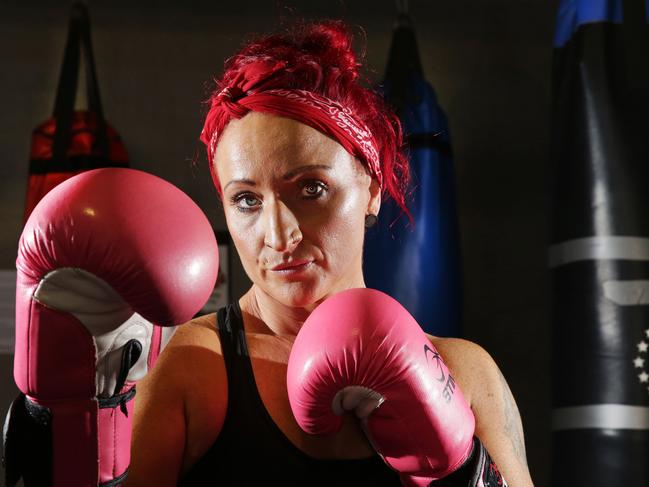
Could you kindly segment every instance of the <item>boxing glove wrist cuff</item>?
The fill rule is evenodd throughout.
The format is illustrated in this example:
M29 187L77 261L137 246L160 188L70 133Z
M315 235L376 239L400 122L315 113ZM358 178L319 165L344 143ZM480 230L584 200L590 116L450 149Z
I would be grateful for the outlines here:
M459 486L474 487L507 487L508 485L484 446L478 438L474 436L472 452L462 466L457 470L451 474L430 484L430 487L455 487Z
M5 471L5 483L7 487L12 487L18 484L22 477L24 486L43 485L52 485L52 444L51 423L52 415L50 410L31 401L21 392L11 405L5 420L3 430L3 450L2 465Z
M13 486L22 476L25 486L46 485L98 485L102 487L113 487L123 483L127 475L130 458L131 424L135 392L133 388L109 398L93 399L37 401L21 393L13 403L3 431L4 448L3 463L5 467L6 485Z

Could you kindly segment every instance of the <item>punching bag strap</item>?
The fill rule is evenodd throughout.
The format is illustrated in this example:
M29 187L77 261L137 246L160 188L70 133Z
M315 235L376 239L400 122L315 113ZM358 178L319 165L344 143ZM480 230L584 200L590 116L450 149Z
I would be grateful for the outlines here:
M105 123L103 115L103 109L100 98L90 34L90 24L87 6L77 1L72 7L69 24L68 34L55 102L53 116L56 121L56 129L53 142L52 152L54 161L60 162L65 160L71 136L71 129L78 85L78 78L80 58L80 52L83 52L86 77L87 106L89 111L94 113L98 124L95 143L102 155L107 156L108 152L108 143Z
M91 34L89 14L85 5L81 4L83 11L83 21L81 25L80 36L82 51L84 55L84 63L86 74L86 86L88 110L96 115L97 125L98 123L95 142L96 149L105 159L109 159L109 150L107 129L104 117L96 71L95 63L91 39Z
M401 117L408 101L408 82L412 74L421 76L423 72L415 33L412 21L407 11L407 6L398 6L399 13L389 52L385 75L385 79L390 81L392 85L390 91L390 101L397 113Z
M65 158L70 139L70 132L78 82L79 60L79 52L81 12L76 3L72 8L63 60L59 80L53 115L56 125L52 151L54 160L61 163Z

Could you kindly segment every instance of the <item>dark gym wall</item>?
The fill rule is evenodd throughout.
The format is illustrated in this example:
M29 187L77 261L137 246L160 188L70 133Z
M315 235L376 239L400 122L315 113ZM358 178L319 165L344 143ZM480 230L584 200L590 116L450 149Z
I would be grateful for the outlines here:
M448 116L455 152L462 245L465 304L465 336L487 348L500 366L513 391L522 414L531 471L537 486L548 486L549 410L549 319L546 264L547 214L546 177L547 172L551 54L555 3L544 0L410 0L409 6L417 31L424 70ZM250 0L243 2L196 1L192 2L103 0L89 1L96 61L106 117L124 137L133 167L157 174L183 189L202 207L218 230L226 229L198 139L205 82L221 69L225 57L233 53L248 32L267 31L277 25L280 16L344 18L363 27L367 35L367 64L377 81L384 70L395 14L395 3L391 0L304 1ZM0 107L0 147L3 153L0 168L0 270L13 268L22 219L31 129L51 114L66 33L70 2L4 0L0 5ZM3 415L16 390L12 380L12 355L2 354L0 365L0 404ZM234 276L235 295L243 293L249 283L239 266ZM198 166L190 162L199 151Z

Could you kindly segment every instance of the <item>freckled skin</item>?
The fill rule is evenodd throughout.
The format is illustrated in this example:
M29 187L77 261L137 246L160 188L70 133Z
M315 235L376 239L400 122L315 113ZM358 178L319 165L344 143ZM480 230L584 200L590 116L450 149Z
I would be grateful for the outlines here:
M245 270L252 281L258 300L260 294L286 307L299 307L309 311L328 296L340 290L364 286L362 271L362 255L365 215L370 212L377 214L380 204L378 187L358 160L351 155L336 141L306 125L291 119L251 111L243 118L229 123L220 139L215 156L215 166L223 192L225 215L229 229ZM295 277L281 275L268 269L284 262L302 259L313 260L309 270ZM317 199L309 198L316 188L314 181L320 181L327 186ZM307 165L317 166L287 180L284 175ZM253 211L240 211L243 206Z

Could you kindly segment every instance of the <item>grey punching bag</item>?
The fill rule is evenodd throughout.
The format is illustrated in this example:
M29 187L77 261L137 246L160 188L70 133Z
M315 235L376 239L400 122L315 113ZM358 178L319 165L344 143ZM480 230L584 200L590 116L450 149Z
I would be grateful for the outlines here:
M560 2L553 66L552 165L552 232L549 255L553 291L553 428L552 485L559 487L649 486L649 64L649 27L644 0L617 1L592 0Z

